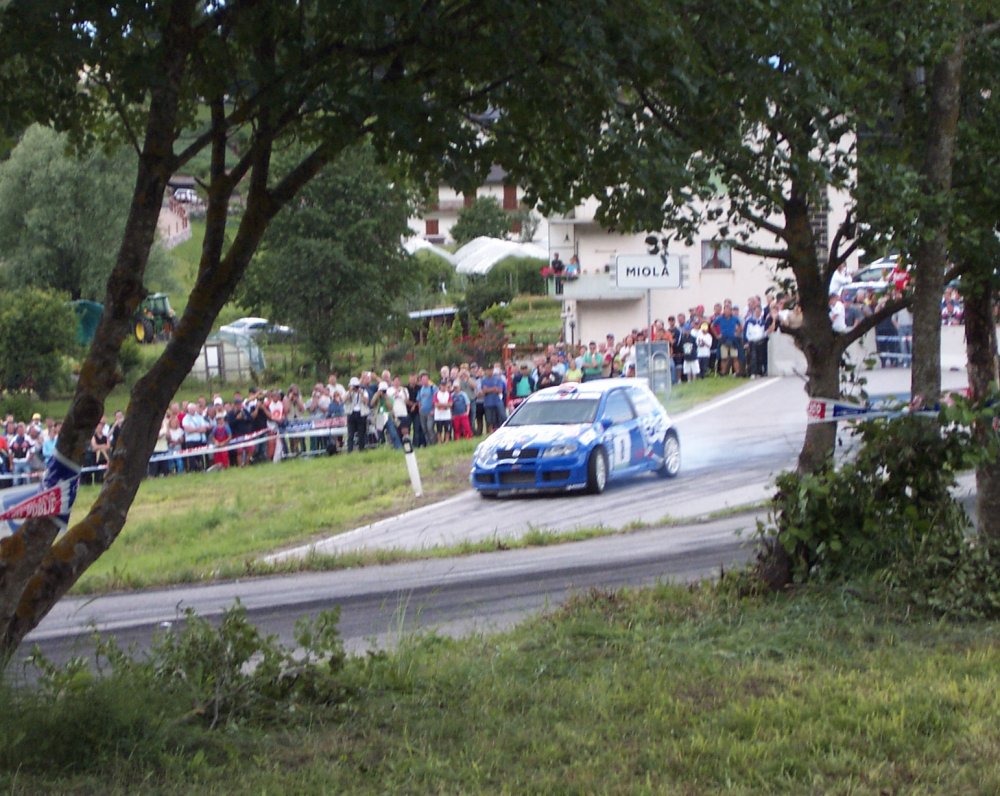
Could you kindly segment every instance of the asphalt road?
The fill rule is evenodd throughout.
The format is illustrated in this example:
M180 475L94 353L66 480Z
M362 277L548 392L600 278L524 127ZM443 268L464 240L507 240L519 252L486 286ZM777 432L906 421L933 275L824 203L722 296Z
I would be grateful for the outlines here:
M805 430L807 400L799 378L749 381L738 390L675 418L681 437L684 460L679 478L665 481L653 476L610 487L603 495L518 498L484 502L470 490L445 501L335 537L319 546L322 550L429 547L469 539L516 536L530 529L564 530L581 527L632 528L641 522L643 530L561 545L330 572L302 574L61 601L28 638L23 650L36 642L53 661L88 651L91 629L114 634L122 644L147 645L154 633L178 621L187 606L207 617L217 617L238 598L261 629L290 642L297 618L338 604L341 608L341 630L348 650L355 651L395 644L402 635L421 630L455 634L502 629L579 591L711 576L751 555L744 541L764 512L735 512L719 519L718 511L764 500L774 473L793 466ZM876 371L868 377L870 393L906 395L909 371ZM945 388L962 387L965 374L945 373Z

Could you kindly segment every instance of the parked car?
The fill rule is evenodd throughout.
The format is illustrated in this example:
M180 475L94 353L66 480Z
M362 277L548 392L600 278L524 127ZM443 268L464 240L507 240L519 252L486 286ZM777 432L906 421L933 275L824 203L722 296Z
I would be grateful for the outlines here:
M891 284L891 275L896 265L897 257L891 256L876 261L860 269L853 275L852 280L841 292L841 296L846 300L853 300L856 293L861 289L865 290L867 295L877 297L883 295L888 289Z
M544 389L530 396L514 410L506 422L475 449L470 477L472 486L484 497L496 496L499 492L582 490L596 494L602 492L608 482L651 472L670 478L678 474L681 462L679 437L662 405L644 381L633 379L602 379L580 384L572 383Z
M267 318L253 317L244 317L220 327L221 332L246 335L255 338L263 337L270 338L279 338L288 337L294 334L294 330L287 326L271 323Z
M177 201L183 203L199 203L200 201L198 194L194 189L188 188L180 188L174 191L173 198Z

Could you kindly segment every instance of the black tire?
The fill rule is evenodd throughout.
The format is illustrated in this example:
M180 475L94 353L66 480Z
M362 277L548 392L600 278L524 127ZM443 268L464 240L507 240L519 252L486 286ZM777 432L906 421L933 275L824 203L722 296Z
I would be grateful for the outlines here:
M597 447L592 452L588 461L587 476L587 485L586 489L589 494L601 494L604 490L606 486L608 478L608 469L607 456L603 448Z
M154 342L155 336L155 332L153 324L149 319L144 319L142 322L144 330L144 338L142 342L146 343L150 343Z
M146 326L143 320L139 319L134 324L134 335L137 342L141 344L147 341Z
M668 478L673 478L677 476L680 470L681 464L681 451L679 438L675 431L669 430L666 434L664 440L664 457L663 464L657 472L661 477Z

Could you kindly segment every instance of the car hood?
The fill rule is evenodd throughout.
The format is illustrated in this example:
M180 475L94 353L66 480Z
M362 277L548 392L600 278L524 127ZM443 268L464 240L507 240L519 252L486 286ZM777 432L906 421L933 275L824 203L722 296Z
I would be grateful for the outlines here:
M596 435L593 424L572 424L568 425L538 425L501 427L483 443L482 453L486 454L498 449L505 449L537 447L547 447L568 442L578 442L585 445L593 441Z

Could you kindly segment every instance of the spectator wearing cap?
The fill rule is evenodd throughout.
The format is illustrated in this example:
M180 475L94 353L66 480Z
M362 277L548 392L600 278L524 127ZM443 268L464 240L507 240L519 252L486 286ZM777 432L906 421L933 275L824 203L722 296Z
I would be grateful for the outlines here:
M695 333L695 338L697 346L697 355L699 364L700 378L705 378L709 371L711 360L711 356L714 339L711 333L710 328L708 323L703 321L698 329Z
M528 397L533 390L529 365L526 363L522 363L513 377L512 392L513 390L512 406L516 407Z

